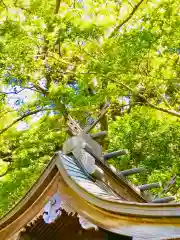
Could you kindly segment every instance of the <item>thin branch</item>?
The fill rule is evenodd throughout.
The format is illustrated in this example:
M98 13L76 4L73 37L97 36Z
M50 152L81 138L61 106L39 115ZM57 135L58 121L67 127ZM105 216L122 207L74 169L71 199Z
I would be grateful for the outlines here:
M127 89L133 93L134 93L140 97L145 101L145 105L157 110L164 112L169 114L180 118L180 112L177 112L173 110L167 109L165 109L161 107L159 107L149 102L143 95L139 93L135 93L134 90L127 85L121 82L116 80L111 80L114 82L122 86Z
M161 96L163 100L163 101L168 108L170 109L171 107L166 98L165 97L164 93L162 96L161 94Z
M133 4L129 1L128 2L132 8L134 8Z
M62 57L61 48L61 44L59 40L58 47L58 52L60 57Z
M58 14L60 8L61 0L56 0L56 5L55 14Z
M13 92L1 92L0 90L0 94L5 95L14 94L18 94L26 89L24 88L20 90L16 92L17 91Z
M47 88L46 92L47 90L46 96L48 94L49 88L51 84L52 78L51 80L51 75L52 74L48 73L46 75L46 90Z
M139 0L141 1L137 4L135 6L132 11L127 18L124 19L124 21L122 21L119 25L115 27L109 38L110 38L114 37L117 31L126 23L131 19L140 6L143 2L145 0Z
M13 4L14 4L15 7L20 9L24 11L28 11L26 12L31 13L31 11L27 8L21 7L23 6L18 6L17 4L18 0L15 0Z
M6 97L8 95L12 94L16 94L16 95L23 91L28 89L29 90L36 91L34 92L42 93L42 91L37 90L34 86L32 87L26 87L22 89L17 92L0 92L0 96L2 96L2 99L1 97L0 101L3 101Z
M8 163L12 162L12 158L10 154L9 156L8 156L1 158L0 159L5 162L10 162Z
M47 95L48 91L39 86L38 84L34 83L33 82L33 87L40 93L44 93L42 94Z
M10 124L6 127L0 131L0 134L2 134L18 122L21 121L27 117L38 113L42 111L45 111L56 110L52 108L47 108L45 109L39 109L28 113L23 115L23 116L20 117L15 120Z
M150 43L150 48L149 46L148 52L147 65L147 76L150 72L150 53L153 45L154 44Z
M67 74L87 74L94 75L99 74L105 76L104 74L100 74L99 72L76 72L68 71L62 72L64 71L58 71L58 73ZM161 78L150 76L146 76L149 78L157 79L162 80L180 80L180 78ZM119 73L115 73L111 75L115 76L119 76L126 75L126 74ZM55 59L58 61L59 60L53 57Z
M3 0L0 0L0 1L4 6L7 12L8 12L8 8L6 4L5 4Z
M72 74L76 75L80 74L84 75L82 74L87 75L85 74L89 75L87 74L94 75L98 73L94 72L75 72L71 71L73 72L69 71L63 72L64 71L59 71L57 72L65 75L68 74Z
M164 112L169 114L180 118L180 112L175 112L177 111L165 109L161 107L159 107L151 103L146 100L146 105L157 110Z
M16 94L16 95L23 91L29 89L27 90L37 91L35 88L34 90L35 86L32 87L27 87L23 88L20 90L16 92L17 91L13 92L1 92L0 90L0 95L5 95ZM38 92L42 93L39 91L38 91Z
M31 90L35 92L42 93L42 92L38 90L33 86L34 87L28 87L30 88L26 87L26 89Z

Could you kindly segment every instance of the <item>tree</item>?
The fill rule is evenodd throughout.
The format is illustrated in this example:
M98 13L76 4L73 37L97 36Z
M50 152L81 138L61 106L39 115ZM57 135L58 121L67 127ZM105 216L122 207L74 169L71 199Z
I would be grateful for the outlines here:
M120 141L122 146L129 148L131 153L128 159L128 166L143 164L148 167L149 178L140 178L136 181L154 180L157 176L161 176L162 166L167 166L171 159L171 174L175 171L178 175L178 160L179 153L177 148L178 140L180 94L179 47L180 41L179 20L178 11L180 3L176 0L157 1L153 0L147 2L142 0L126 1L71 1L67 0L61 1L43 0L19 1L5 0L0 2L0 36L0 70L1 74L0 89L0 133L1 157L0 174L4 175L0 181L1 187L0 198L10 193L7 199L0 202L1 214L5 211L19 199L35 179L55 151L60 148L67 135L65 130L68 114L74 117L83 126L93 119L105 102L110 101L111 105L108 115L108 119L102 119L100 128L106 131L109 122L109 130L112 134L111 139ZM140 148L136 142L139 137L141 146L146 138L146 145L141 154L141 161L136 155ZM104 150L116 148L111 142L104 143ZM121 124L123 133L117 133L115 124ZM159 150L165 151L166 146L168 153L160 156L161 160L158 160ZM157 142L147 137L153 131ZM170 174L166 174L162 176L164 183ZM30 179L20 182L27 174ZM152 149L155 155L156 162L150 153ZM127 134L127 128L133 133ZM175 148L167 147L171 143ZM117 160L116 165L122 165ZM127 139L126 144L121 140ZM165 137L168 133L171 137ZM160 143L163 149L159 148Z
M179 199L179 187L180 183L179 168L180 170L179 162L180 150L179 152L180 130L180 123L175 117L174 119L170 116L165 115L163 116L154 110L150 110L147 114L146 108L137 106L136 109L132 110L131 114L126 114L123 118L119 117L111 123L110 132L110 140L109 148L110 150L125 149L129 149L129 154L120 158L119 160L110 160L118 169L122 170L137 167L145 167L146 171L145 175L135 175L129 179L136 185L141 185L148 182L151 183L156 182L160 182L162 186L161 190L157 189L152 191L156 197L161 191L163 196L164 192L162 191L172 176L177 175L176 181L171 190L168 194L176 194L177 199Z

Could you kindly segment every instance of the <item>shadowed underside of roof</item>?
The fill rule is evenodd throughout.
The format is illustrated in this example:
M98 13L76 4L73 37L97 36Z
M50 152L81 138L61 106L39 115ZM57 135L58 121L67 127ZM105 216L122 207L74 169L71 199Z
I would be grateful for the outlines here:
M59 236L63 236L63 239L74 240L91 240L91 239L95 240L99 240L104 239L104 234L102 231L88 230L84 230L79 223L77 216L68 215L65 211L62 211L62 215L53 223L51 224L47 224L46 225L41 215L33 224L31 224L27 227L25 229L24 233L31 237L35 237L35 239L52 240L59 240Z

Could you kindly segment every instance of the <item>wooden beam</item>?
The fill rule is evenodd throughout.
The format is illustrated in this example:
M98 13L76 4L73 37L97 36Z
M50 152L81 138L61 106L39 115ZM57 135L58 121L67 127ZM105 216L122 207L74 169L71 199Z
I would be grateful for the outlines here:
M83 132L87 134L88 133L98 124L101 119L107 112L110 105L109 103L106 103L104 107L101 111L97 119L90 125L86 126L83 130Z
M118 173L121 174L124 176L128 176L134 174L145 172L145 168L134 168L132 169L121 171Z
M152 199L152 203L167 203L175 200L175 198L171 196L171 197L158 198L153 200Z
M152 184L147 184L139 186L138 186L141 191L150 190L148 189L156 188L160 188L161 187L160 183L150 183Z
M117 151L108 153L104 155L104 160L107 160L111 158L120 156L125 155L129 154L128 153L128 151L126 150L119 150Z
M166 185L162 191L161 194L168 192L173 186L176 182L176 177L178 176L174 175L170 180L171 181L168 181Z
M100 138L107 136L108 132L106 131L101 131L103 132L99 132L94 134L90 134L90 135L93 139Z
M117 173L117 169L111 164L109 165L108 165L112 172Z

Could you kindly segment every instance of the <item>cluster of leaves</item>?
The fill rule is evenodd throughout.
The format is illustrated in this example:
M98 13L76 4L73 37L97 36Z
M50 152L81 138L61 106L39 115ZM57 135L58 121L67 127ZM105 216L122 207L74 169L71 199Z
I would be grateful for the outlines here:
M146 170L145 174L135 175L129 179L136 185L140 185L146 183L160 182L163 189L168 181L175 175L177 175L176 182L172 187L170 194L176 194L178 200L179 196L180 177L179 175L180 167L179 162L180 152L179 148L180 136L180 122L176 118L168 117L164 114L160 114L151 109L147 114L146 108L135 107L129 116L127 113L123 118L119 117L110 124L110 142L109 146L110 150L128 149L129 153L128 155L121 157L117 160L109 160L120 170L128 169L134 167L144 167ZM161 192L159 189L152 192L156 195Z
M111 106L108 113L110 138L109 143L104 144L104 150L115 150L120 147L129 149L130 155L113 162L117 167L121 169L144 165L147 169L148 175L131 179L137 184L161 180L163 184L174 174L179 174L179 140L180 70L179 66L180 42L180 35L179 0L146 1L142 0L119 1L105 0L83 0L79 1L71 0L28 0L1 0L0 5L0 130L0 176L2 175L0 182L0 214L4 213L22 197L24 193L36 179L55 151L61 148L63 141L67 137L65 129L68 113L78 120L82 126L91 121L105 102L110 100ZM107 130L107 118L103 118L99 126L103 130ZM172 193L178 187L179 177Z
M7 211L24 195L27 190L36 180L48 162L52 157L56 151L60 149L62 144L65 140L67 138L65 130L63 132L62 124L58 120L57 116L44 116L38 121L40 122L33 123L29 129L22 131L9 132L5 134L1 140L2 152L6 153L12 163L9 173L2 178L0 182L0 194L1 198L0 205L0 214L4 214L4 209ZM4 162L4 166L10 163Z

